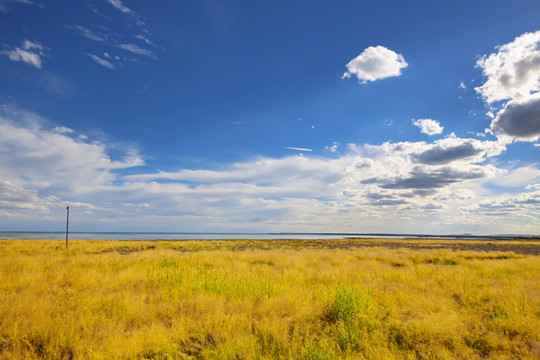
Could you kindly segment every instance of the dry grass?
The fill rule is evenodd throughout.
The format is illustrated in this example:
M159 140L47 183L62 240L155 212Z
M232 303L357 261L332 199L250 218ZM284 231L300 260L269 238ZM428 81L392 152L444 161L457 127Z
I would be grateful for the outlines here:
M0 358L13 359L309 359L539 359L540 352L540 256L504 252L454 251L441 246L455 240L394 240L399 244L435 244L435 249L377 247L381 240L272 241L72 241L68 251L60 240L3 240L0 244ZM527 245L540 247L540 242L528 241ZM513 241L509 245L525 243Z

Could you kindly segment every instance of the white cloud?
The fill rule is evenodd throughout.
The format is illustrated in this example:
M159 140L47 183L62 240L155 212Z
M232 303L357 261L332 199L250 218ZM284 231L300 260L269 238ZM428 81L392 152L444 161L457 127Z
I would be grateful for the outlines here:
M412 123L416 126L420 128L422 133L429 135L434 135L443 133L444 127L440 126L439 122L435 120L429 119L421 119L415 120L413 119Z
M32 65L37 68L41 68L41 59L39 54L31 52L26 51L19 48L16 48L8 52L3 52L8 56L10 60L15 61L21 61Z
M40 44L36 42L28 41L30 40L25 40L23 43L23 49L26 50L37 50L41 51L43 50L43 46Z
M100 65L109 69L114 69L114 65L110 62L95 55L91 54L87 54L87 55Z
M147 208L151 207L150 204L146 203L135 204L131 203L124 203L126 204L122 204L127 207L142 208Z
M106 36L101 34L99 34L85 27L79 25L76 25L72 26L67 26L67 28L75 30L77 32L88 39L99 42L101 42L105 41Z
M540 220L536 212L540 205L540 190L532 191L520 193L516 195L512 194L505 194L486 199L473 204L467 208L462 208L467 216L474 215L474 221L478 221L478 217L482 217L485 222L489 222L488 217L500 218L497 221L505 223L505 217L512 216L516 217L515 222L518 223L524 219L536 225L540 225ZM537 233L530 232L536 235Z
M459 85L459 88L465 90L467 89L467 87L463 81L461 81Z
M512 187L526 188L531 184L540 183L540 171L537 167L537 165L530 165L514 169L498 177L491 182L499 186L507 187L511 188Z
M512 100L507 103L502 110L500 110L491 124L491 129L500 129L505 134L527 140L535 141L540 135L540 93L537 93L521 100Z
M138 45L126 42L126 36L122 33L111 32L104 27L98 27L97 31L81 25L66 26L75 31L86 38L94 41L103 43L109 46L114 46L134 54L147 56L157 60L158 59L153 50L146 49ZM146 27L144 19L129 8L123 4L122 0L105 0L110 4L125 14L129 15L127 27L128 32L132 32L134 27L138 29L139 34L132 36L135 38L143 41L145 46L157 47L151 40L151 33ZM101 65L110 69L119 65L123 65L129 62L134 62L134 59L112 55L105 51L103 57L96 57L97 55L91 56L94 61ZM112 21L112 19L96 10L89 2L88 5L93 12Z
M53 132L59 134L69 134L75 132L71 129L63 126L59 126L52 129L51 128L51 132Z
M147 56L153 58L153 59L157 59L157 58L152 51L145 49L139 47L139 46L132 44L119 44L118 47L135 54Z
M73 132L70 128L60 127L48 129L42 127L39 118L31 118L32 122L25 126L21 124L28 123L19 116L14 121L3 116L0 120L0 159L3 180L48 193L53 194L59 192L64 195L75 192L95 190L97 187L110 185L116 177L113 171L119 169L142 165L143 161L134 149L128 149L124 157L119 160L113 160L107 153L107 146L97 141L85 141L81 138L72 138Z
M11 3L18 3L30 5L31 5L35 4L29 0L0 0L0 11L4 12L8 12L9 11L9 7L8 4Z
M27 190L22 187L8 181L0 179L0 209L11 211L15 209L21 209L36 210L40 212L48 212L49 210L47 204L47 199L43 199L38 196L37 190ZM50 201L53 198L49 198Z
M18 62L21 61L31 65L37 68L41 68L42 64L41 56L43 56L43 46L36 42L32 42L26 39L21 47L15 47L14 49L1 51L0 54L3 54L9 57L10 60Z
M145 42L148 45L154 46L155 48L155 44L146 37L146 36L139 34L140 35L135 35L134 37Z
M497 48L498 51L489 55L485 55L477 61L477 66L482 68L484 75L487 79L485 83L475 89L485 100L489 104L497 101L513 99L518 100L540 90L540 30L533 33L526 33L518 37L512 42L501 46Z
M124 6L121 0L107 0L110 4L125 14L128 14L133 15L133 11L128 8L129 7Z
M401 69L406 68L408 65L403 56L382 46L378 46L374 47L369 47L363 51L360 55L350 61L346 66L348 71L343 74L342 78L350 78L353 74L363 83L401 75Z
M475 89L491 107L489 115L493 120L490 127L498 136L505 135L527 141L535 141L540 135L540 30L532 33L526 33L518 37L509 43L498 47L496 52L489 55L485 55L477 62L477 66L483 69L483 73L486 78L485 83ZM497 101L506 101L497 108Z
M286 149L298 151L308 152L312 152L313 150L308 148L294 147L283 147Z
M417 150L409 150L412 162L429 165L442 165L457 161L464 161L470 163L476 163L483 162L488 157L497 156L505 151L507 143L502 137L496 141L482 141L474 139L465 139L454 137L449 137L430 144L421 145L421 143L414 143Z
M325 146L325 150L332 153L336 152L339 145L337 142L332 142L334 143L330 146Z
M507 204L505 223L480 225L484 232L532 232L539 224L527 219L537 211L535 188L524 188L525 182L540 183L539 172L536 165L514 169L502 169L495 166L496 161L487 161L504 152L507 144L500 139L496 141L449 137L432 142L404 142L375 145L351 144L338 156L295 155L278 158L260 157L223 165L219 168L179 169L175 171L148 171L127 175L128 168L144 164L141 156L132 148L126 149L121 157L112 157L114 146L80 136L74 130L60 126L48 128L43 126L44 121L34 114L18 111L0 116L0 213L0 225L4 228L18 219L33 223L45 221L62 223L66 201L86 211L83 216L75 210L73 215L82 231L92 228L139 231L350 231L437 232L471 232L479 228L469 220L485 214L488 202L502 195L493 189L505 186L516 193L497 202ZM491 210L490 219L498 216Z

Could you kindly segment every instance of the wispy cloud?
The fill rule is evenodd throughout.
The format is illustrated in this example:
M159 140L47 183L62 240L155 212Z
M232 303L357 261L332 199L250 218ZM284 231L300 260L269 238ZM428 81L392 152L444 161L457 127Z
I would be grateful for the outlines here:
M32 1L28 0L0 0L0 12L8 12L10 9L9 4L12 3L17 3L30 5L34 5L34 3Z
M0 52L2 54L8 56L10 60L18 62L23 62L31 65L37 68L41 68L42 66L43 46L39 43L25 40L21 47L16 47L11 50L4 50Z
M67 26L67 28L74 30L80 34L88 39L95 41L101 42L106 40L104 35L99 34L83 26L79 25L74 25L72 26Z
M121 0L105 0L109 3L114 7L121 11L122 13L127 14L133 15L134 14L133 11L124 5L123 4Z
M286 149L298 151L307 152L312 152L313 150L308 148L294 147L283 147Z
M146 28L146 24L143 18L124 5L121 0L107 0L107 2L123 13L130 16L127 19L129 23L127 31L120 33L110 31L104 26L92 26L100 30L94 30L86 26L78 25L67 26L67 28L72 29L82 36L90 40L102 43L109 47L116 47L136 55L146 56L157 60L158 58L154 51L157 47L152 41L150 31ZM123 57L122 61L119 56L111 56L106 60L100 57L100 60L93 58L100 65L110 68L109 64L114 67L119 65L123 65L132 60ZM112 19L101 13L89 3L87 4L95 14L108 19L112 21ZM142 41L140 45L129 42L128 35L133 41L133 38ZM106 53L111 50L103 48L103 52ZM151 51L148 47L152 47Z
M348 71L343 74L342 78L349 78L354 75L363 83L401 75L401 69L406 68L408 65L403 56L383 46L367 47L360 55L350 61L346 66Z
M155 47L155 44L147 37L143 35L140 34L133 36L137 39L141 40L146 43L145 44Z
M95 55L91 54L87 54L87 55L100 65L109 69L114 69L114 65L110 62Z
M144 49L134 44L119 44L118 47L122 49L130 52L135 54L142 55L150 57L154 59L157 59L156 55L151 51L146 49Z

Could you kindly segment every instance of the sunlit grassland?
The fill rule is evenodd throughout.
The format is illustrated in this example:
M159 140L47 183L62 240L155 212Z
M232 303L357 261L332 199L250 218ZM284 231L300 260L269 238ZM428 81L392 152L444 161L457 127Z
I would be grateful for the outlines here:
M91 359L129 359L133 358L176 359L439 359L539 359L540 352L540 256L500 252L459 251L442 248L424 249L369 247L349 247L344 245L376 245L382 240L338 240L318 241L300 240L226 241L71 241L68 250L60 240L0 240L0 358ZM459 240L391 240L398 244L442 245ZM540 247L539 241L506 242ZM463 245L476 243L462 240Z

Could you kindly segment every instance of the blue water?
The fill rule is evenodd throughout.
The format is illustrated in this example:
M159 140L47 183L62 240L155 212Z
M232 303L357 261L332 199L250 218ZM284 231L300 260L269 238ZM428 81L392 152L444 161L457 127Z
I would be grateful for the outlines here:
M449 235L398 234L336 233L172 233L158 232L150 233L120 232L69 232L69 239L92 239L115 240L182 240L195 239L199 240L222 239L339 239L351 237L378 238L475 238L497 238L498 236ZM61 240L66 238L65 232L0 232L0 239L54 239Z
M116 240L155 240L159 239L168 240L176 240L199 239L205 240L216 239L336 239L348 237L353 235L345 234L286 234L282 233L278 234L260 233L140 233L118 232L69 232L69 239L93 239ZM66 238L65 232L0 232L0 239L54 239L61 240Z

